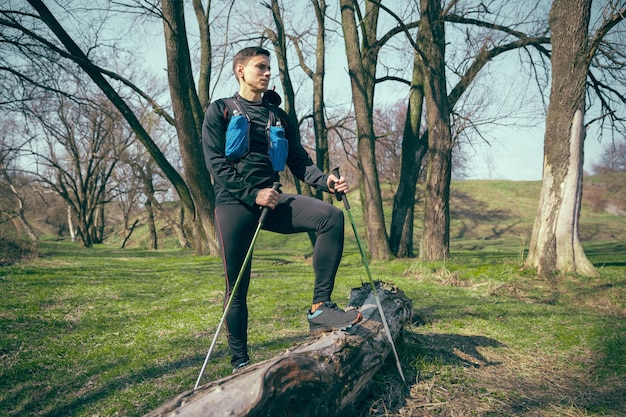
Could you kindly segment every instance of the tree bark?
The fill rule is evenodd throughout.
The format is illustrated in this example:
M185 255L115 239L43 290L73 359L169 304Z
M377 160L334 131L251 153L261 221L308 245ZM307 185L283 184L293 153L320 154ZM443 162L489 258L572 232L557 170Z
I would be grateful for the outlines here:
M204 160L201 144L201 127L203 116L202 106L196 92L192 71L184 19L184 2L164 0L162 6L169 83L173 109L176 122L176 128L183 165L186 173L188 187L195 203L194 224L196 236L195 245L195 253L205 253L216 255L220 253L215 234L215 229L213 213L214 205L214 192Z
M267 361L245 368L236 374L200 387L196 390L183 393L147 415L151 417L176 415L189 417L204 416L296 416L301 417L338 416L349 411L366 390L368 384L385 361L391 350L370 286L367 284L352 291L350 305L361 309L364 317L362 322L345 331L338 331L311 337L301 345ZM393 337L398 338L404 324L410 323L412 303L397 287L378 287L378 294Z
M209 15L211 2L209 0L206 11L205 11L201 0L193 0L192 3L198 25L198 31L200 42L200 60L198 80L198 96L202 111L206 111L210 103L210 96L209 89L212 72L211 70L212 56L212 50L211 35L209 27Z
M425 98L428 123L428 167L425 202L424 229L420 247L420 259L427 261L443 260L449 258L449 231L450 227L449 204L449 197L451 177L452 139L450 120L450 105L446 91L445 58L445 41L444 22L441 16L441 2L437 0L421 0L422 15L419 31L420 43L426 60L425 65L426 71Z
M147 215L147 220L146 220L149 231L150 241L150 249L157 250L158 248L158 239L155 218L155 213L150 198L147 198L145 204Z
M420 137L420 131L424 94L424 79L423 66L417 50L414 55L414 63L412 79L406 118L403 135L402 146L400 176L398 188L394 196L389 240L392 253L398 257L413 257L413 231L416 188L423 158L428 148L428 135L426 134Z
M538 210L533 229L528 256L525 262L527 267L535 267L541 275L559 272L571 272L583 275L596 275L597 271L587 258L581 244L578 231L582 194L583 165L585 88L590 62L588 44L588 31L590 16L591 0L555 0L550 11L550 25L552 32L552 84L546 124L542 186Z
M76 232L74 226L72 214L72 209L70 205L68 205L67 208L67 220L69 232L70 239L73 243L76 239Z
M384 260L392 257L384 217L382 200L375 154L376 137L373 126L373 101L378 50L376 43L377 26L379 7L372 2L366 2L363 17L357 27L356 12L357 2L350 0L341 0L341 15L350 80L357 127L357 162L360 175L359 181L362 205L363 219L367 226L366 233L369 254L373 260ZM359 42L359 26L361 30L362 46Z

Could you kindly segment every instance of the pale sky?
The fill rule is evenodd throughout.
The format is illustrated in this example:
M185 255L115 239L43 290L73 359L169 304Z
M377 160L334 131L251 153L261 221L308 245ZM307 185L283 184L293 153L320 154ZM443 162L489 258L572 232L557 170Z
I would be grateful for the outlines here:
M500 128L503 137L507 137L507 141L493 141L491 148L486 145L480 147L476 156L476 166L468 179L497 179L520 180L541 180L543 157L543 144L544 126L526 129ZM599 161L600 156L608 139L604 138L602 143L598 143L598 138L590 131L585 141L584 170L588 172L592 172L592 166ZM490 162L494 167L490 170L487 166Z

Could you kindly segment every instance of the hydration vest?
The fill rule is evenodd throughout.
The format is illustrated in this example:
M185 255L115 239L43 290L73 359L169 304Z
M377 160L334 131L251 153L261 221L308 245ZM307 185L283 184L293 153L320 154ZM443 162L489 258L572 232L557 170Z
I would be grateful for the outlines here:
M223 98L226 107L224 116L228 123L226 131L226 140L225 153L226 157L229 162L236 162L246 156L250 151L250 119L236 97ZM267 99L269 111L269 116L266 128L266 135L268 143L268 154L273 167L274 171L279 172L284 170L288 154L288 142L285 136L285 130L281 123L281 119L276 114L271 101ZM274 95L281 99L275 92Z

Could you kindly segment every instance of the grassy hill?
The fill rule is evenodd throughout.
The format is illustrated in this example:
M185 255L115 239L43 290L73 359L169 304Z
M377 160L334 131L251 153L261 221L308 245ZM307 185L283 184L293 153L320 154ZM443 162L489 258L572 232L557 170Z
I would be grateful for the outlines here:
M454 181L451 186L451 245L452 257L457 251L474 250L501 250L504 246L508 250L517 250L528 245L537 210L541 183L536 181L473 180L469 181ZM580 231L582 242L613 242L626 240L626 184L626 173L612 175L586 177L580 225ZM304 253L310 252L310 244L306 235L287 236L271 235L258 241L258 248L274 249L286 247ZM148 237L146 228L139 225L127 244L129 248L148 248ZM353 215L359 227L359 234L364 237L365 233L361 217L361 206L358 192L354 191L349 194ZM417 200L414 236L414 247L418 247L421 234L423 211L423 201ZM176 247L177 243L168 229L162 229L160 238L164 248ZM387 189L384 193L386 222L390 223L392 195ZM106 244L117 245L123 239L124 231L117 228L116 232L108 236ZM347 244L356 247L351 228L346 227ZM285 191L294 192L292 188L286 187ZM424 194L419 188L418 196ZM343 209L342 204L334 204Z

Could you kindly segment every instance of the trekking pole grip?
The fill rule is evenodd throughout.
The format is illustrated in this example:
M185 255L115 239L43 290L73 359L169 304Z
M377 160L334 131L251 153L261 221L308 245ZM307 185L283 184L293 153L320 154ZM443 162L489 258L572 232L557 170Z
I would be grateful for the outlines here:
M339 201L343 201L345 209L350 211L350 206L348 201L345 195L345 193L335 191L335 196L338 202ZM332 173L338 178L340 178L339 167L337 167L333 169Z
M259 220L259 224L263 225L266 219L270 209L269 207L263 207ZM274 182L272 188L273 190L278 191L282 185L280 182Z

